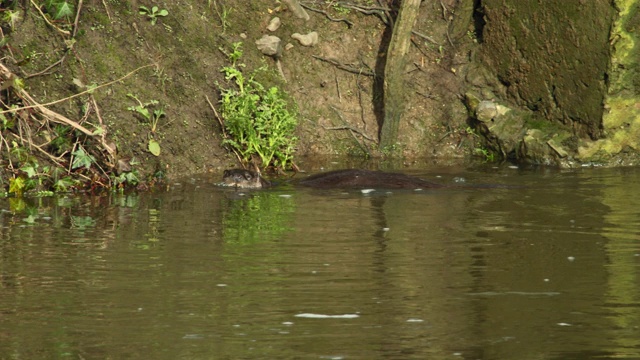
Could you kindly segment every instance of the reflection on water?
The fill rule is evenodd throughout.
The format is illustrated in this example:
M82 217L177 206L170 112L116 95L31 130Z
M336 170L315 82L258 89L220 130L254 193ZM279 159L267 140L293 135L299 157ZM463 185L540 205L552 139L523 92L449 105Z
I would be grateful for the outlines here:
M441 170L439 182L453 184L456 177L464 177L467 184L499 184L519 186L450 188L428 191L362 192L320 191L284 186L270 190L241 192L212 186L217 179L197 179L160 193L27 199L0 199L0 359L62 358L245 359L261 358L408 359L633 359L640 355L640 278L640 169L593 169L574 171L520 171L509 168L451 174Z

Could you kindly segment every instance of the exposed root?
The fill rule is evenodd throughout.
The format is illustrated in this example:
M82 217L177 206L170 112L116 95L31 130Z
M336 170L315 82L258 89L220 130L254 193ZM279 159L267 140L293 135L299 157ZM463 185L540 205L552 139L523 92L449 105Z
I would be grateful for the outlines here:
M363 75L368 76L375 77L375 73L370 70L366 70L361 67L357 68L349 64L345 64L333 59L326 58L315 55L311 55L315 58L324 62L327 62L335 66L339 69L352 73L359 75Z

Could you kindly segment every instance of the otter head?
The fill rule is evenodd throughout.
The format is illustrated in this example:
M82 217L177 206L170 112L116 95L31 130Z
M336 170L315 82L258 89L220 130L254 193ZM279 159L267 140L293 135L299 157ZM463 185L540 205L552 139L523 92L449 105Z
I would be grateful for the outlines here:
M259 174L253 171L241 169L232 169L226 170L224 172L222 185L231 187L251 189L258 189L270 186L270 184L267 180L263 179Z

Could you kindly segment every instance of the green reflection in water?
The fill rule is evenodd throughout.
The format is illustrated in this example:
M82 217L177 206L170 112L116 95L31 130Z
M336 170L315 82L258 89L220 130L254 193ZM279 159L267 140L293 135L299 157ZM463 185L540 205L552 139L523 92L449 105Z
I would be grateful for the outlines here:
M640 338L637 333L640 322L640 314L637 307L640 300L639 276L638 255L640 251L640 237L637 232L640 222L638 211L640 204L640 174L636 171L627 173L625 178L611 176L603 179L606 186L602 193L602 203L608 206L610 211L605 217L607 225L603 235L609 239L605 246L608 263L606 269L608 273L606 300L610 313L609 318L616 325L611 336L619 346L617 353L622 357L628 356L629 349L640 349Z
M277 238L286 232L292 230L291 223L291 219L295 209L294 202L288 197L276 192L265 191L263 192L255 192L242 198L230 200L227 210L223 214L222 225L223 223L223 239L226 244L249 244L273 239Z

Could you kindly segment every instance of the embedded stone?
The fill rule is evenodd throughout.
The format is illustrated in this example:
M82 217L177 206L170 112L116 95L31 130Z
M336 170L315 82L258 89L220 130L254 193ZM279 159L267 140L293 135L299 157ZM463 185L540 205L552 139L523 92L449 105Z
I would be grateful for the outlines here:
M312 47L310 46L315 46L318 42L318 33L314 31L309 33L305 35L297 33L292 34L291 37L296 40L303 46Z
M497 107L495 103L491 101L481 101L478 105L475 112L476 114L476 119L483 122L488 122L494 119L499 113Z
M281 25L281 21L279 17L274 17L269 23L268 27L267 25L267 30L271 31L272 32L278 30Z
M263 35L263 37L255 41L255 43L258 49L265 55L273 57L279 57L282 51L281 44L281 39L276 36L268 35Z

